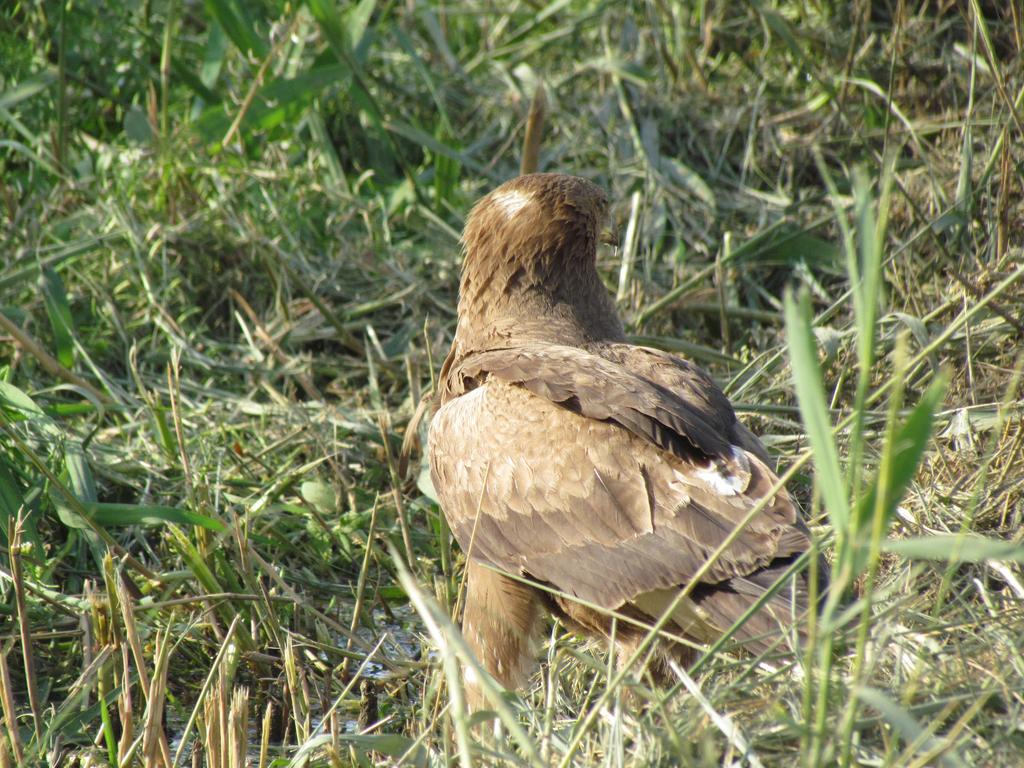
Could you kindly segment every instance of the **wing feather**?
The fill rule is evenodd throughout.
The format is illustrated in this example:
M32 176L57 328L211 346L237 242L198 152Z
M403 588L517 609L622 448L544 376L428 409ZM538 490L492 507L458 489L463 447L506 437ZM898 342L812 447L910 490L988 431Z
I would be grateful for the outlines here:
M520 386L546 400L591 419L616 423L630 432L681 458L728 456L730 444L725 433L718 429L722 420L736 421L731 408L723 397L727 412L719 419L707 418L713 411L676 395L656 381L632 373L624 366L577 348L537 343L506 349L489 350L471 355L449 370L446 391L456 396L473 388L488 378L495 378Z
M685 584L773 484L776 476L758 456L729 442L734 415L717 401L725 397L707 380L688 384L700 397L678 396L662 385L615 362L575 348L532 344L520 348L483 352L450 367L443 388L445 401L432 420L429 451L433 481L455 536L472 557L508 571L544 581L569 594L609 608L618 608L642 593ZM801 553L810 543L792 501L784 490L775 495L704 576L712 584L749 576L777 560Z

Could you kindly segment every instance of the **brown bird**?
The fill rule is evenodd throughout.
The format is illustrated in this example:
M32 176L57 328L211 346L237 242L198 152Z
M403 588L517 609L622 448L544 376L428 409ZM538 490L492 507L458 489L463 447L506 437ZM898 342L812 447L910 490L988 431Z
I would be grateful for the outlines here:
M439 376L440 404L431 424L428 450L432 479L448 522L469 562L462 631L484 668L508 689L523 686L535 665L533 642L545 609L579 632L601 636L611 633L610 611L648 623L657 619L708 558L778 480L764 447L737 419L727 398L703 370L663 351L628 344L613 303L596 270L596 247L610 214L604 191L584 179L558 174L533 174L514 178L480 200L469 215L463 235L464 255L455 339ZM706 643L730 627L810 545L810 537L788 492L780 490L717 560L674 613L667 630ZM802 574L774 595L735 635L753 651L764 650L808 609L807 580ZM632 652L646 631L621 620L614 631L619 653ZM485 704L473 678L467 673L471 707ZM677 642L666 652L687 659L686 649Z

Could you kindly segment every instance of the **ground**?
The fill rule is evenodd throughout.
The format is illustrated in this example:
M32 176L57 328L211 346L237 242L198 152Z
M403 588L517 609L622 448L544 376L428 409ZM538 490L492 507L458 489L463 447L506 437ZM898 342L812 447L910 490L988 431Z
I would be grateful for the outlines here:
M9 3L0 13L0 501L3 738L0 763L163 764L202 748L209 765L280 764L723 765L1016 765L1024 745L1024 581L1020 535L1024 503L1022 172L1024 10L1019 2L614 2L384 3L116 1L107 4ZM600 267L632 335L707 366L768 445L806 511L847 603L827 605L809 648L760 661L716 646L668 688L552 626L535 686L501 708L505 736L490 739L461 712L454 671L463 648L452 624L464 565L421 473L421 432L407 426L430 391L453 331L460 227L473 200L517 172L530 99L542 81L549 97L539 168L586 175L610 192L622 246L600 251Z

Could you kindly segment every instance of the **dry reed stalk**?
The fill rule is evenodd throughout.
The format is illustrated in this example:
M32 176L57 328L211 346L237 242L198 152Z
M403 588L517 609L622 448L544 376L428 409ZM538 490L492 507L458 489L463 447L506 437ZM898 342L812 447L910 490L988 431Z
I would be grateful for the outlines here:
M25 599L25 587L21 563L23 523L23 510L19 510L17 519L8 519L8 528L9 556L21 644L26 684L37 744L42 742L42 712L36 684L34 657L32 652L31 629Z
M11 646L6 646L0 653L0 700L3 710L8 743L17 765L21 765L23 758L22 748L17 727L16 710L14 704L12 688L7 658ZM3 749L5 756L8 750Z

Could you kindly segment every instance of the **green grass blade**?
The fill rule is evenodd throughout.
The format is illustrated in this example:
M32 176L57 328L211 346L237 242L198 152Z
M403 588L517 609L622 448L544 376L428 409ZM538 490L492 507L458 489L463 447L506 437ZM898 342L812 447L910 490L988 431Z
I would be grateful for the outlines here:
M42 274L41 287L55 343L55 356L64 367L70 369L74 363L73 347L74 343L74 325L67 297L67 291L59 275L53 269L43 269Z
M291 79L275 79L258 90L239 127L247 134L254 130L269 130L296 119L326 89L333 86L345 87L350 73L348 66L337 64L328 64L315 67ZM196 129L205 141L210 142L221 139L235 118L224 105L217 105L204 111L195 124Z
M922 748L929 748L935 740L935 736L930 736L924 726L909 712L895 700L884 692L875 688L863 686L856 689L855 694L860 701L870 706L879 712L885 720L891 724L907 743L920 743ZM941 760L942 765L953 766L961 766L966 765L956 752L944 754Z
M885 448L892 453L887 459L892 469L882 503L883 514L885 518L884 529L887 530L908 485L915 474L932 432L935 413L942 401L948 384L948 377L940 376L932 382L910 414L896 432L891 443ZM878 482L877 477L857 504L853 529L859 532L867 529L877 502Z
M815 481L821 491L829 517L840 541L849 533L850 511L843 474L840 467L837 447L832 435L832 426L828 412L811 324L811 310L809 294L802 289L797 299L788 291L784 300L784 309L787 339L795 386L800 410L814 455Z
M89 502L95 502L97 498L97 490L94 477L80 443L76 441L69 441L65 444L64 457L64 464L68 474L70 487L78 499L84 503Z
M8 110L40 93L45 91L53 84L57 76L53 70L46 70L24 80L19 84L0 93L0 112Z
M180 508L153 504L132 504L105 502L83 502L83 506L95 523L105 528L132 525L159 525L169 523L198 526L216 532L224 531L227 527L221 522L211 517Z
M990 560L1024 563L1024 544L981 536L965 534L940 534L931 536L915 537L899 540L890 540L883 543L883 550L911 559L934 560L954 562L982 562Z
M223 29L243 54L262 58L266 56L269 50L267 43L258 34L247 10L248 4L244 4L238 0L206 0L205 5L209 14Z
M26 393L16 386L0 379L0 412L4 421L16 422L28 419L37 419L55 433L59 433L56 426L39 405Z

